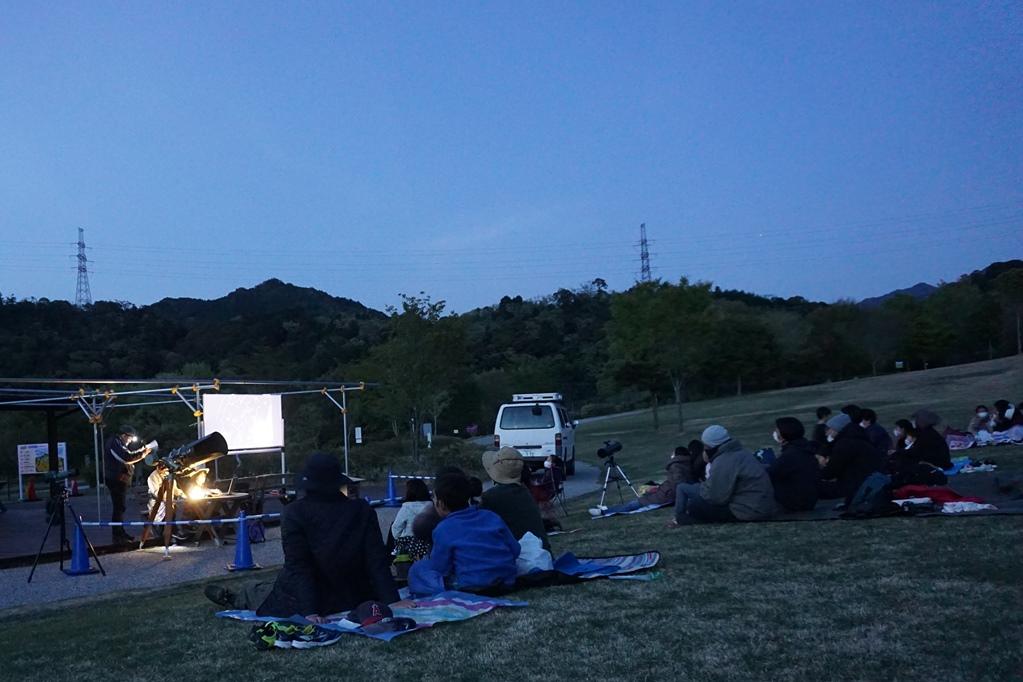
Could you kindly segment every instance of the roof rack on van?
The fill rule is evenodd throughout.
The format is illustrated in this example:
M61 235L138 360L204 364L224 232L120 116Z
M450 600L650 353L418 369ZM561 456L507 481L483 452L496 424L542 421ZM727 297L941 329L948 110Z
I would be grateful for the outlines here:
M562 402L562 394L558 393L533 393L531 394L513 394L513 402Z

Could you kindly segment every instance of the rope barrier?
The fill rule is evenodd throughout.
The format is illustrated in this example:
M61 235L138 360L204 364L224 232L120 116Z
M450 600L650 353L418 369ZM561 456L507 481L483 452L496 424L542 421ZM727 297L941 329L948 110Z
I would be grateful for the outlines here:
M410 475L397 475L391 474L388 478L399 479L411 479L428 480L432 480L436 477L432 476Z
M80 525L90 527L163 526L170 525L174 526L189 525L220 525L234 523L238 523L241 519L238 517L231 519L216 519L194 520L170 521L124 521L120 522L106 521L82 521ZM250 521L262 519L280 518L281 513L270 513L244 517L246 521Z

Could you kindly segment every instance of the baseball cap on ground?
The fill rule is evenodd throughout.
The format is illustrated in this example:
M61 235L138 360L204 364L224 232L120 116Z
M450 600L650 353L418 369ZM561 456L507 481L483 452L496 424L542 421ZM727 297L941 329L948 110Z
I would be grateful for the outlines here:
M497 483L517 483L520 479L524 462L522 455L515 448L507 447L502 447L499 451L485 451L482 456L482 463L489 476Z
M729 432L722 425L710 425L702 433L701 440L708 448L715 448L725 443L731 439Z
M350 621L362 626L371 625L393 616L393 612L387 604L377 601L365 601L354 608L345 616L345 620Z

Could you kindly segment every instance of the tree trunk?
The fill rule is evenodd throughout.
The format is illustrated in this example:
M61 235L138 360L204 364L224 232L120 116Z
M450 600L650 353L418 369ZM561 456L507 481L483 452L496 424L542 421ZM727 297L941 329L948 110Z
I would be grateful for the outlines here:
M1017 339L1017 354L1023 354L1023 325L1021 325L1021 311L1017 308L1016 315Z
M655 391L651 391L652 401L652 413L654 430L656 431L659 430L659 414L658 409L659 405L658 401L658 397Z
M876 358L871 360L872 370L872 376L877 376L877 362Z
M736 396L742 396L742 376L740 373L737 377L736 390Z
M683 387L683 380L679 377L671 379L676 402L678 428L678 432L681 434L684 430L684 419L682 403Z

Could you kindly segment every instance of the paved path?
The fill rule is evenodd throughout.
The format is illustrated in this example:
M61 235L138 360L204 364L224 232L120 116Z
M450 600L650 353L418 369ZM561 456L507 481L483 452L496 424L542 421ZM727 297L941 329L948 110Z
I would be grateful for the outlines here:
M61 573L56 562L41 564L37 569L31 584L26 583L30 567L17 567L0 571L0 611L20 607L39 607L63 601L90 598L112 593L124 593L127 600L134 592L160 589L172 585L225 577L230 575L225 566L234 560L235 545L217 547L207 541L198 548L190 545L172 548L170 560L163 560L163 547L101 555L100 560L107 573L106 577L99 574L71 577ZM254 562L271 569L284 563L278 527L267 529L267 542L251 545ZM576 474L565 483L566 496L571 498L598 490L597 467L578 462ZM377 511L381 532L384 537L398 509L379 507ZM246 573L254 579L272 579L276 571L263 569Z

